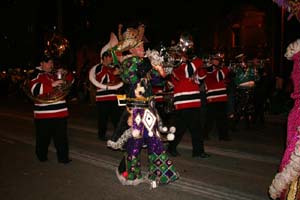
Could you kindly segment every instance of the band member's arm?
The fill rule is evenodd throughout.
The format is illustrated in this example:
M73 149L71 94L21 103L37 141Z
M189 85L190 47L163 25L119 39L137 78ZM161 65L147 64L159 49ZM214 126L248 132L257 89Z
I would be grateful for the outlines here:
M56 83L54 83L54 86L52 86L53 82L52 80L47 78L46 76L41 73L37 73L35 77L31 79L30 84L30 90L33 96L37 96L41 95L46 94L52 91L55 86Z

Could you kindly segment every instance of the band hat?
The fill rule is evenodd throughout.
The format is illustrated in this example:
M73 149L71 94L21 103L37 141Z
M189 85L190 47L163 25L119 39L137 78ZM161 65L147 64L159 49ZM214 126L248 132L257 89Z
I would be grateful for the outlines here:
M217 53L211 56L212 59L221 60L223 60L225 56L224 53L219 53L221 52Z

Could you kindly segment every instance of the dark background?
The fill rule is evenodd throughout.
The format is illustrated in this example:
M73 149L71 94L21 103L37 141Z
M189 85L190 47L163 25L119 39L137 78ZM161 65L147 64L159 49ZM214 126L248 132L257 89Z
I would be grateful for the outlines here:
M146 30L145 35L150 44L154 45L162 41L169 41L172 39L177 39L179 33L186 30L190 31L196 35L196 42L199 47L210 47L209 41L206 39L212 35L216 24L226 26L228 19L228 15L238 11L245 3L249 4L266 13L266 23L270 32L275 32L275 41L278 41L277 47L277 51L280 51L281 45L285 47L290 42L294 40L299 36L300 30L300 24L294 17L289 21L285 19L284 31L281 26L281 8L271 0L235 0L231 1L225 0L195 1L186 0L179 2L147 1L113 1L105 0L103 1L91 0L4 0L1 1L0 18L1 31L0 40L1 55L0 60L0 67L9 66L32 66L36 64L38 60L38 56L43 51L45 40L45 35L50 32L57 31L61 32L70 42L70 46L73 52L85 45L91 46L98 50L108 41L110 32L117 32L117 27L119 23L124 24L124 27L135 26L139 23L146 23Z

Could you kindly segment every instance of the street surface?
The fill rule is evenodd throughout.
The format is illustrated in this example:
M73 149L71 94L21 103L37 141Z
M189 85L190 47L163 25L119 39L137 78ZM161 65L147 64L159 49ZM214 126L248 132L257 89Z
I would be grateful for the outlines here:
M52 143L49 152L49 160L43 164L37 161L34 152L35 137L31 106L31 102L1 98L0 113L0 154L1 158L0 165L0 198L4 200L100 200L130 199L201 200L268 200L267 191L279 165L284 148L286 119L281 115L275 116L267 115L265 128L252 127L250 130L245 128L241 122L238 127L238 131L230 133L232 141L226 142L217 140L216 132L211 133L210 140L205 141L205 149L212 157L204 159L196 159L192 158L190 134L186 133L178 149L182 156L177 157L171 157L181 177L176 182L151 190L149 185L144 183L137 186L122 186L115 175L115 170L122 156L122 152L112 150L106 147L106 143L97 139L97 132L95 106L70 101L69 135L71 163L66 165L57 163L56 159L55 150ZM143 150L142 164L144 174L147 170L146 150Z

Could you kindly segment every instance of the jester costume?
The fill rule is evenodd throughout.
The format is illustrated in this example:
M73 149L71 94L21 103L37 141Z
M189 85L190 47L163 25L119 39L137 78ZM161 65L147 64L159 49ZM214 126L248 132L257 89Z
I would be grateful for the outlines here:
M273 180L271 185L269 189L269 193L272 199L280 198L282 200L296 200L300 199L300 134L300 82L300 39L299 39L292 43L288 46L287 51L285 55L288 60L294 60L293 69L291 73L291 78L293 82L294 88L291 98L294 99L294 105L289 114L288 118L287 131L287 136L286 147L278 172Z
M152 67L148 58L142 58L135 56L128 56L121 64L120 71L120 76L124 83L128 85L129 89L126 100L126 105L127 109L130 114L129 121L131 121L131 127L125 131L123 135L116 142L108 141L108 146L112 147L121 148L123 144L126 151L125 155L117 171L117 175L120 181L124 185L136 185L142 182L149 182L154 189L159 184L166 184L176 180L179 176L175 169L164 148L161 132L167 131L160 128L161 121L155 107L155 101L152 92L152 85L156 85L161 83L161 78L158 72L154 69ZM141 151L143 147L147 147L149 167L148 168L148 173L143 179L141 168Z

